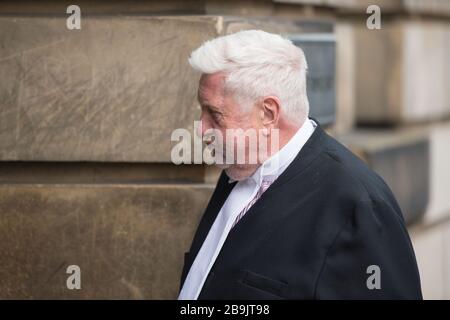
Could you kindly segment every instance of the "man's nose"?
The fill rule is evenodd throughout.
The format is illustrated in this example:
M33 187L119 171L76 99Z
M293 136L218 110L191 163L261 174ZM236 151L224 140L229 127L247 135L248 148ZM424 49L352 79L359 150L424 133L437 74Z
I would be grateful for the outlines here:
M203 136L204 131L203 127L204 127L202 119L200 118L199 122L198 120L198 125L196 129L196 133L198 137L202 138Z
M204 137L205 133L209 128L208 122L204 120L203 114L200 118L198 127L197 128L197 135L202 138Z

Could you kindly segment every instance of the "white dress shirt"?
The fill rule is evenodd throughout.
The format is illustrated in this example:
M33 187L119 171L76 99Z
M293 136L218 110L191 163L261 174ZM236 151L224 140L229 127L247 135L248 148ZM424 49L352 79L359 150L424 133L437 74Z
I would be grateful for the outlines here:
M193 300L197 299L210 270L218 255L236 218L247 205L256 195L261 186L263 179L275 180L289 165L294 159L307 141L313 133L317 124L309 118L283 148L266 160L257 170L253 175L246 179L238 182L230 194L219 212L186 277L178 298L180 300Z

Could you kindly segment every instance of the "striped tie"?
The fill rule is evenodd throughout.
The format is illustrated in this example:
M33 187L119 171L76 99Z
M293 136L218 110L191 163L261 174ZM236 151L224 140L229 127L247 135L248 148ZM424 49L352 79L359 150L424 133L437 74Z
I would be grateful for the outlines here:
M232 226L232 229L246 213L250 208L262 195L269 187L272 183L274 181L268 180L263 180L259 189L255 196L244 208L238 215L235 220Z

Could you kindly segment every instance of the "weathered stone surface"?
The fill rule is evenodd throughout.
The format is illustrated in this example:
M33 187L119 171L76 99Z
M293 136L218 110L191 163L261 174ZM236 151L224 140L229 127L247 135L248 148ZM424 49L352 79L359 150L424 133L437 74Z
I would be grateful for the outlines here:
M339 8L342 12L360 14L365 13L367 8L371 5L376 5L380 7L382 13L389 14L400 14L405 13L429 15L444 16L450 16L450 3L446 0L321 0L322 4L327 4L331 6ZM297 2L308 1L306 0L300 0ZM285 1L290 1L288 0L282 0ZM290 0L295 1L297 0Z
M158 14L162 15L173 14L201 14L205 12L205 2L196 0L175 0L153 1L142 1L128 0L114 1L92 0L77 0L75 4L79 6L83 15L102 14ZM67 7L73 3L57 0L42 0L38 2L31 0L2 0L0 7L0 13L9 15L38 14L42 15L47 14L65 16Z
M365 124L394 124L420 122L450 117L450 93L448 89L450 84L450 24L444 22L392 20L384 19L381 30L370 30L366 28L365 22L355 25L356 79L355 77L356 109L357 122Z
M421 278L422 290L424 299L450 299L450 270L449 266L450 258L450 222L447 220L437 224L424 227L421 225L416 225L409 230L415 252Z
M407 12L413 13L417 13L450 16L450 2L446 0L403 0L403 6Z
M68 30L62 17L5 17L0 17L0 71L4 78L0 83L0 161L92 161L133 162L170 162L170 151L174 144L170 140L172 131L177 128L193 129L193 122L199 118L199 108L195 98L199 75L186 63L191 51L207 39L245 29L256 28L289 34L318 31L311 24L304 26L289 24L208 16L200 17L86 17L82 19L81 30Z
M335 25L336 49L336 112L335 133L339 135L350 131L353 127L355 120L355 69L354 30L351 24L352 23L340 22Z
M84 15L165 15L211 15L245 17L270 18L295 21L307 19L333 20L335 7L345 6L345 2L353 3L358 0L311 0L289 1L275 0L271 1L249 0L244 1L240 0L161 0L145 1L127 0L115 1L93 0L77 0L76 4L80 7ZM66 9L69 3L58 0L42 0L38 2L31 0L1 0L0 14L9 15L53 15L66 16Z
M64 18L22 18L0 17L0 73L4 76L0 84L0 160L44 160L61 161L65 160L114 161L141 161L170 162L170 135L173 129L181 127L193 128L193 121L199 117L196 100L198 75L188 66L187 59L192 49L221 32L221 19L217 17L190 18L132 17L83 18L80 30L67 30Z
M430 200L424 218L418 223L414 224L410 231L418 263L421 278L423 293L425 299L450 299L450 206L449 193L450 171L450 151L449 147L450 135L450 123L446 122L428 126L424 129L428 133L430 144Z
M424 23L416 22L410 22L403 26L403 37L404 44L403 53L403 111L401 115L407 122L445 118L450 117L450 23L446 22L433 22L429 21Z
M0 162L0 183L51 183L55 184L66 183L137 183L198 183L207 182L211 166L201 165L178 165L167 163L121 163L77 162L22 162Z
M359 156L368 163L370 167L382 177L392 190L402 210L407 224L417 221L426 211L429 199L429 141L426 133L423 130L417 129L415 130L359 130L355 131L350 134L340 137L340 140Z
M433 223L450 218L450 200L449 196L450 178L450 122L435 124L428 128L430 144L430 204L427 209L425 217L426 223Z
M345 7L354 5L354 0L273 0L273 2L280 3L288 4L303 5L326 6Z
M196 184L164 185L139 184L133 185L115 185L101 184L95 185L12 184L0 186L0 298L50 299L125 298L165 299L176 298L184 253L188 249L197 224L210 196L213 186ZM68 290L66 286L66 268L70 265L78 265L81 269L81 290Z

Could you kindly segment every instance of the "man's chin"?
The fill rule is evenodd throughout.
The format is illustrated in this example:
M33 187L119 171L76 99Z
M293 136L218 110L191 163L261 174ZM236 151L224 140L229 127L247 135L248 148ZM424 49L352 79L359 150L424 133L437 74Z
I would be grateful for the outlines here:
M215 166L220 169L225 171L225 172L230 179L235 180L241 180L244 178L240 176L237 169L236 170L236 166L232 164L221 164L215 163Z
M215 159L214 165L218 168L222 170L225 170L229 168L234 164L230 163L226 163L225 160L221 159Z
M239 174L237 174L236 170L234 170L231 166L227 166L229 167L223 169L227 175L231 180L238 181L243 180L243 176L242 178Z
M258 166L259 165L246 165L232 164L220 163L220 164L216 162L215 165L218 169L224 170L228 177L233 180L238 181L244 180L250 177L256 170Z
M233 166L227 166L229 167L223 169L229 178L235 181L239 181L244 180L250 177L253 172L251 171L243 170L237 166L235 165Z

